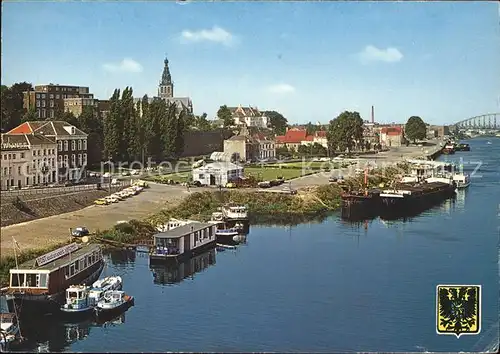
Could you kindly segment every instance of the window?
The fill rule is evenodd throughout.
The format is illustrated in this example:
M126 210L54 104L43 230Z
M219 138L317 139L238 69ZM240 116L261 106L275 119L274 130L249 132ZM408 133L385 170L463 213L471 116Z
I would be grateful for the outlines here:
M55 89L57 91L59 91L59 87L57 85ZM57 95L56 94L56 96L57 96Z
M87 155L85 152L83 155L83 164L86 165L87 163Z
M64 142L64 151L68 151L68 142L66 139Z
M44 99L42 102L42 107L46 107L46 102Z
M45 156L47 154L47 150L45 149L43 149L43 155Z
M50 118L54 118L55 116L54 110L52 109L48 112L50 113L49 116Z
M76 159L76 155L74 154L72 154L71 157L71 165L74 166L75 164Z
M25 157L25 153L21 153L21 159L24 159Z
M29 165L26 165L26 173L29 174L30 172L30 170Z
M16 159L16 154L11 155L13 156L12 159Z
M14 274L11 274L11 281L12 287L19 287L24 283L25 279L25 274L16 273L12 273Z
M82 150L82 140L78 140L78 150Z
M40 101L36 101L36 107L40 107L41 106Z
M81 166L82 164L82 154L78 154L78 165Z
M61 162L62 160L62 155L58 155L58 161Z
M4 175L7 175L8 173L8 168L6 167L4 167L3 172Z
M40 94L37 93L36 96L37 100L38 99L40 98Z
M41 111L39 110L37 110L37 114L36 112L38 118L41 118Z
M75 140L72 140L71 143L71 150L73 150L74 152L76 145Z
M55 98L58 99L60 99L60 95L58 94L56 94ZM57 87L56 90L58 89Z
M46 110L44 109L42 109L41 118L46 118Z
M30 185L29 184L29 177L26 177L26 186Z
M87 150L87 141L85 138L83 141L83 150Z
M51 93L49 96L50 99L53 99L54 97L53 93L52 95Z
M50 107L54 107L54 101L52 100L50 100L50 104L49 105Z
M62 141L60 141L62 140L58 141L58 151L62 151Z
M40 274L38 275L39 279L38 282L38 286L42 288L48 288L48 284L47 280L48 280L47 274Z
M46 94L41 94L41 98L45 99L46 98Z
M21 166L18 166L18 174L21 174Z

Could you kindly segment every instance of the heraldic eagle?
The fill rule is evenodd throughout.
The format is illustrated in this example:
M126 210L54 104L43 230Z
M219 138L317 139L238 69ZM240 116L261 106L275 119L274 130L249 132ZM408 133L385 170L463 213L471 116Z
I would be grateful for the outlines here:
M439 313L440 325L446 328L446 330L458 334L466 332L471 332L471 328L476 323L477 309L477 289L468 287L443 287L439 289Z

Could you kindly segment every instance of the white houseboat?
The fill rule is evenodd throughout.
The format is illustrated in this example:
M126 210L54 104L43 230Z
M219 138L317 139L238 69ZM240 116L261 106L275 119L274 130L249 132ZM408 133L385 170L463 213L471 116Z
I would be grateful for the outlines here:
M66 289L73 284L90 285L99 278L104 266L101 247L96 244L82 244L72 243L24 263L15 268L10 270L10 283L5 292L9 295L8 304L10 312L14 312L14 303L20 311L20 317L26 312L27 315L57 313L64 302Z
M156 226L157 231L162 232L168 231L178 227L193 223L195 223L198 221L188 220L183 220L172 218L168 221L168 223L161 225Z
M170 230L153 235L154 243L150 256L150 262L159 261L178 260L182 258L194 256L211 247L215 246L216 240L216 231L217 225L213 223L204 223L196 222L174 228Z

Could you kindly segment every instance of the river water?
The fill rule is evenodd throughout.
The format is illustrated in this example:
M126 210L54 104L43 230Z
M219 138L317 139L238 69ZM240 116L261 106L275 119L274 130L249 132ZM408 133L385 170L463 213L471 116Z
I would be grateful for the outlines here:
M472 173L480 162L480 167L474 174L470 188L459 193L454 201L449 201L408 221L383 222L377 219L366 223L352 224L341 222L337 214L320 223L286 227L251 227L247 243L236 250L206 254L180 269L150 269L148 256L128 252L115 252L110 255L104 274L120 274L124 280L124 289L136 297L136 304L115 322L103 326L87 323L72 326L54 322L49 319L24 330L29 340L23 349L36 350L91 352L166 351L483 351L498 342L499 263L500 138L469 140L472 150L440 158L457 160L463 158L465 172ZM459 337L437 335L435 327L435 290L437 284L482 284L482 330L480 335Z

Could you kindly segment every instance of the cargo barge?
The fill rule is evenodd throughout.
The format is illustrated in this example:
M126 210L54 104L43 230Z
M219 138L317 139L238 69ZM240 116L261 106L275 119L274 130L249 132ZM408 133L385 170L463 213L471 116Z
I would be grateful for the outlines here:
M391 190L383 190L380 194L379 216L383 219L388 220L392 220L404 217L414 216L436 205L445 200L454 196L456 192L456 184L454 181L450 183L436 182L412 184L400 184L397 189Z
M346 192L341 195L341 215L342 219L353 221L367 220L376 218L378 215L378 206L380 202L380 190L367 190L363 192L363 191Z

